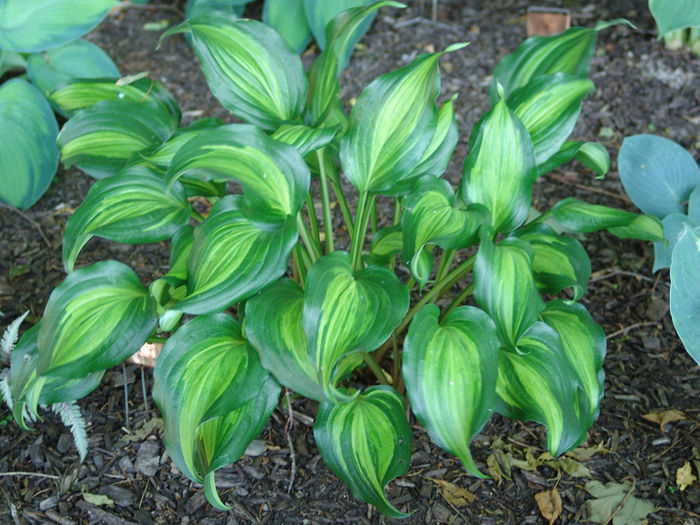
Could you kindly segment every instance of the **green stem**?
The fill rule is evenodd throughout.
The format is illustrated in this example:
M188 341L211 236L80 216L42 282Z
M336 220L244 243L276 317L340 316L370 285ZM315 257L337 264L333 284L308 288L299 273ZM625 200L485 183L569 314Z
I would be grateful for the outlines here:
M147 338L146 343L161 343L163 344L167 342L168 338L156 336L151 336Z
M376 198L374 202L370 209L371 217L371 233L373 236L376 232L378 228L377 208L376 203Z
M325 153L323 148L316 152L320 170L320 176L321 194L323 210L323 217L325 237L325 253L330 255L334 250L334 235L330 205L328 184L325 161Z
M336 169L327 169L327 177L330 182L339 205L349 234L352 239L354 232L354 225L350 209L342 189ZM327 168L331 167L333 165L327 165Z
M445 274L449 269L455 257L456 251L452 249L453 250L449 250L443 251L441 257L437 272L436 274L435 281L441 281L444 277Z
M381 384L387 385L390 383L387 379L383 370L369 353L364 353L363 351L362 356L365 362L373 373L377 379Z
M355 222L355 229L351 244L351 263L354 270L362 268L363 264L361 256L364 242L364 236L366 231L369 218L368 209L368 205L373 205L374 197L369 198L368 192L361 192L359 196L356 213Z
M305 288L306 277L307 271L311 264L310 260L308 255L301 244L297 243L293 253L293 257L296 273L298 277L298 281L302 288Z
M319 252L321 248L321 243L320 239L319 230L318 220L311 191L309 191L306 196L306 201L307 211L309 219L309 223L311 231L311 237L319 248Z
M303 243L307 250L312 262L316 260L321 257L321 252L320 247L316 246L312 241L308 230L302 216L301 211L297 215L297 225L299 233Z
M472 282L462 291L456 299L452 302L444 313L443 318L447 317L453 310L457 307L472 293L475 286L475 282Z
M203 216L193 208L191 208L191 216L200 222L203 222L207 219Z

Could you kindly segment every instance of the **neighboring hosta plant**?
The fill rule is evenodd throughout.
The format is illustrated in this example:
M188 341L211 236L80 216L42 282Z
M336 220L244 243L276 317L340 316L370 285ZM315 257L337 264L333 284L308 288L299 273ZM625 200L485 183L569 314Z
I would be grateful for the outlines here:
M9 72L14 77L0 85L0 201L21 209L29 208L43 195L56 172L59 156L55 141L59 130L53 107L46 98L49 92L59 85L73 78L119 77L119 72L113 62L98 46L79 38L95 27L119 1L111 0L3 0L0 5L0 77ZM18 75L25 72L31 82Z
M619 174L625 189L632 200L640 210L661 220L665 239L654 243L655 254L653 271L670 267L671 286L670 295L670 310L674 325L687 351L696 362L700 365L700 280L698 270L700 266L700 168L691 155L677 143L662 137L651 135L636 135L624 139L618 159Z
M68 278L52 292L41 322L21 339L15 352L38 349L33 377L12 369L9 380L18 422L25 406L35 414L36 400L55 377L83 383L130 355L152 336L168 337L154 372L154 397L163 415L165 445L178 469L204 486L208 500L218 508L226 508L215 488L215 471L239 458L278 404L281 386L320 403L313 432L323 459L357 496L392 517L406 516L386 499L384 486L409 468L411 433L406 414L405 393L416 416L439 446L459 457L468 471L482 477L468 444L494 411L547 425L547 448L557 456L581 443L597 416L602 395L605 336L581 302L591 273L590 261L578 240L557 232L589 232L606 229L616 236L662 240L658 219L569 199L536 213L531 210L532 185L540 174L576 157L603 175L608 170L608 156L600 145L568 141L584 97L594 88L587 75L599 29L573 28L557 37L527 39L494 73L490 109L472 130L463 179L455 189L442 177L458 139L452 97L438 107L440 56L463 49L465 43L419 57L371 82L347 116L339 98L338 67L350 51L350 36L380 7L402 5L385 1L344 11L329 24L327 46L305 74L300 59L272 29L259 22L210 13L191 18L163 35L188 34L211 90L226 108L249 124L224 125L207 119L180 129L177 106L160 84L142 79L133 84L76 82L53 93L52 100L72 115L58 138L63 161L101 177L66 225L63 258ZM93 235L124 243L171 241L170 270L145 287L128 265L110 260L74 270L81 249ZM412 273L405 283L393 272L398 258ZM342 193L341 172L357 191L357 198ZM452 303L442 311L434 303L447 294ZM319 194L319 217L311 188L312 177ZM343 227L333 229L335 214L342 215ZM393 216L377 215L393 202ZM368 376L381 384L366 388ZM411 305L412 291L421 297Z
M687 44L693 52L700 55L700 3L696 0L649 0L648 4L657 26L659 39L663 38L668 49L678 49Z

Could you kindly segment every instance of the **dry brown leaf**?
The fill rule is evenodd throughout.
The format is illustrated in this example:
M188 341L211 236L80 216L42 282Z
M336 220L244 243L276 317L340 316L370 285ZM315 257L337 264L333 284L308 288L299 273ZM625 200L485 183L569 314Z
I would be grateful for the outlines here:
M464 488L458 486L448 481L431 478L432 481L440 487L440 493L447 502L456 507L461 507L466 506L473 502L476 498L476 495Z
M562 501L559 493L556 487L551 490L540 492L535 494L535 499L542 516L549 521L549 525L553 524L562 512Z
M486 462L488 471L492 478L496 480L498 486L500 487L503 477L503 473L501 468L496 458L495 454L490 454L487 458Z
M690 462L686 461L683 466L678 468L676 474L676 483L679 487L681 491L685 490L689 486L693 484L693 482L697 481L697 477L693 474L692 469Z
M658 423L662 432L664 432L664 427L666 423L668 423L685 420L686 418L684 413L675 409L670 409L666 410L663 410L651 412L641 416L646 420L654 423Z

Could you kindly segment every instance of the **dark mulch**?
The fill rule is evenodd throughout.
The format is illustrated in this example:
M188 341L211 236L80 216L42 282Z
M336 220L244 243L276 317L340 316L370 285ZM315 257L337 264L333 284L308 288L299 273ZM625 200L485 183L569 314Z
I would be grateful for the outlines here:
M491 473L503 472L502 479L479 480L465 473L458 461L433 446L420 426L415 426L411 471L388 486L389 499L402 510L415 512L405 523L461 523L504 524L548 523L539 512L533 495L556 486L564 502L559 524L584 522L587 494L583 487L589 479L631 483L633 496L650 500L656 508L648 522L700 524L700 483L680 491L675 472L687 461L700 461L700 374L675 335L668 312L669 272L651 273L653 252L646 242L622 241L603 233L588 236L585 244L592 258L594 277L584 302L608 335L605 396L599 417L583 447L601 449L580 464L547 464L531 470L514 466L512 461L544 453L544 428L494 416L471 447L478 465ZM312 402L294 401L297 414L291 433L297 468L291 492L292 455L283 430L287 415L277 411L260 437L264 446L223 471L219 483L225 502L237 504L229 514L215 511L206 503L201 489L176 471L162 446L153 402L144 403L140 368L127 365L129 419L126 423L121 369L108 370L101 387L79 403L89 424L90 447L87 460L80 465L69 434L52 413L31 433L22 432L11 420L4 406L0 411L0 523L185 523L382 523L387 521L369 506L352 498L347 488L326 468L314 444L309 423L316 410ZM603 182L579 165L568 165L535 185L535 203L543 207L567 196L634 210L621 189L614 162L623 137L652 130L679 142L698 159L700 146L700 59L686 51L668 51L655 39L652 21L641 1L594 3L567 1L576 25L593 25L597 20L625 16L638 24L639 32L620 26L601 33L591 72L597 89L585 102L575 138L602 141L610 150L614 168ZM469 48L443 58L443 97L459 91L456 107L461 138L447 177L456 182L467 151L468 130L487 108L486 88L495 63L525 38L524 15L529 2L457 0L440 0L438 21L428 20L430 2L411 1L408 10L384 9L343 75L345 100L355 96L375 76L404 65L417 54L459 41L471 41ZM61 171L43 199L24 215L0 207L0 309L5 315L0 327L28 309L32 311L23 329L38 321L51 290L65 277L60 262L61 234L73 209L78 206L93 180L75 170ZM131 9L107 20L90 37L113 57L124 75L147 71L170 88L184 110L186 122L205 116L231 118L210 95L192 53L180 37L171 38L154 54L158 33L143 30L144 23L178 19L172 10ZM114 258L129 263L146 283L162 275L167 267L167 245L123 246L95 239L83 251L79 264ZM476 494L474 502L460 507L444 496L435 480L447 480ZM661 427L641 417L651 411L680 410L686 418ZM88 502L82 492L107 495L115 505L98 507ZM148 369L143 377L150 391L152 375Z

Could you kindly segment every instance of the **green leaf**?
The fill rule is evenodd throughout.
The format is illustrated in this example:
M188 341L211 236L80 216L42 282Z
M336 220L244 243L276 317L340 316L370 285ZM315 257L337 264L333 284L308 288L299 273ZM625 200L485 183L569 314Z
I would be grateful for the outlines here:
M0 201L21 209L27 209L41 197L48 187L56 171L59 155L55 143L58 132L58 126L52 110L47 101L36 88L24 80L18 78L7 81L0 86L0 163Z
M508 238L495 246L487 233L482 229L481 241L474 268L474 296L479 307L486 311L496 323L502 344L513 348L524 332L534 323L545 305L539 294L532 271L533 251L527 242L516 238Z
M192 36L192 44L198 57L206 80L212 93L227 109L240 118L267 130L274 130L282 124L298 119L303 110L307 87L307 83L300 57L291 50L277 32L258 21L238 18L220 13L207 13L186 20L181 24L170 29L163 34L162 39L177 33L186 33Z
M187 223L191 213L191 207L186 197L184 189L178 182L168 186L164 176L144 166L126 169L116 176L99 181L92 186L85 199L68 221L65 229L63 248L63 261L66 272L71 272L75 261L82 247L94 236L99 236L113 241L130 244L138 244L156 242L172 237L180 227Z
M311 38L311 30L308 24L304 7L304 0L266 0L263 7L263 12L262 21L269 26L276 30L294 52L298 54L302 52L307 46Z
M27 60L27 72L31 80L42 92L46 96L57 87L75 78L119 77L120 73L113 61L101 48L85 40L79 39L49 51L30 55Z
M304 204L310 181L310 173L300 154L294 147L272 139L253 126L234 124L203 131L179 149L172 161L167 174L168 179L173 181L184 175L194 178L219 182L234 180L243 186L243 209L248 217L264 223L279 223L287 220L287 216L295 216Z
M156 326L157 318L155 303L132 270L124 264L114 261L107 261L74 271L52 292L45 309L38 338L39 358L37 369L39 374L75 378L116 365L137 351Z
M638 208L645 213L662 219L672 213L686 213L686 203L692 190L700 185L700 168L691 154L676 143L666 138L650 135L635 135L624 139L618 158L619 174L625 190Z
M26 62L25 58L22 54L10 51L0 48L0 75L4 75L5 72L13 70L26 70Z
M320 405L314 427L315 440L325 462L350 488L355 497L373 505L385 515L394 518L403 518L409 515L399 511L390 504L384 493L384 487L393 479L407 472L410 460L412 432L406 419L403 400L392 387L374 386L350 402L337 404L325 402Z
M28 3L24 0L5 0L0 6L0 47L13 51L28 53L34 53L60 46L82 36L98 25L113 7L120 3L116 0L34 0Z
M73 115L65 124L58 136L57 143L61 153L61 159L65 169L75 165L95 178L103 178L115 175L124 167L132 153L160 144L167 139L177 130L179 119L159 106L150 102L134 102L119 100L103 100Z
M661 269L671 267L672 258L672 254L678 240L683 233L686 226L690 229L700 226L699 222L686 215L678 213L673 213L663 218L662 223L663 229L663 233L665 240L660 242L654 242L654 264L651 272L655 272Z
M647 515L655 510L655 506L650 501L638 498L632 495L633 487L626 483L621 484L611 481L604 485L596 479L585 484L585 489L592 495L594 499L586 501L585 505L588 510L588 521L603 524L612 522L613 525L646 525L647 521Z
M543 224L534 224L523 229L516 230L513 235L528 242L534 254L532 265L532 269L536 281L540 288L550 293L555 294L568 287L572 286L574 293L574 300L579 300L587 291L587 285L591 275L591 265L589 257L580 242L575 239L558 234L551 228Z
M303 320L304 333L306 334L312 362L318 371L319 382L333 395L334 368L341 358L351 353L373 351L387 339L405 316L409 305L409 291L403 286L394 273L385 268L371 267L353 272L349 254L340 250L317 260L311 267L307 275Z
M485 206L491 214L491 224L496 232L511 231L523 223L529 213L532 187L537 175L533 145L528 132L520 121L507 106L504 100L500 100L483 118L480 124L469 155L465 161L462 183L462 196L465 203L476 203Z
M367 264L372 264L378 266L384 266L389 264L397 254L401 253L403 245L403 233L399 224L395 226L382 228L378 230L371 240L370 249L369 253L363 256Z
M700 227L690 228L686 226L673 251L670 273L671 280L670 307L672 319L677 332L686 349L693 359L700 365L700 281L698 277L698 267L700 263Z
M610 157L605 147L598 143L594 142L586 142L566 141L556 153L543 163L538 165L538 176L545 174L574 159L574 158L593 171L601 178L607 174L610 168Z
M589 416L587 399L582 393L576 371L570 364L562 347L561 339L555 330L542 322L536 322L523 334L514 350L503 348L500 353L497 385L496 390L504 405L498 411L509 417L521 420L534 420L547 426L547 447L552 455L557 456L573 448L585 439L586 433L592 422Z
M237 16L241 16L247 4L253 0L187 0L186 8L185 12L186 18L191 18L212 11L219 11L234 14Z
M401 228L403 232L403 243L402 256L404 264L408 265L417 281L424 285L428 277L419 273L419 265L424 248L428 243L437 245L444 249L454 249L467 247L476 243L479 225L489 220L488 212L474 205L468 210L453 208L454 193L447 180L427 176L418 181L404 203L405 211L401 219Z
M443 104L438 113L438 121L432 138L428 146L418 164L415 168L410 178L417 178L426 175L441 176L446 170L458 140L458 132L454 113L453 102L457 97L456 93L452 98Z
M484 477L473 462L469 444L474 435L479 432L490 416L496 399L495 386L497 377L499 344L495 323L482 311L470 306L458 307L442 320L438 321L440 310L434 305L424 305L412 320L404 345L403 360L403 374L406 384L406 390L412 409L435 443L448 452L460 458L466 470L479 477Z
M189 478L201 483L217 469L235 461L241 456L248 444L260 431L277 404L280 388L260 365L256 352L241 335L240 327L234 319L222 312L198 317L181 327L164 346L155 367L153 396L163 416L164 443L175 465ZM216 494L212 476L210 489L206 494L211 504L221 509L222 505Z
M298 123L293 125L284 125L278 128L270 137L276 140L294 146L303 157L329 144L334 138L338 132L337 127L331 128L312 128Z
M201 314L223 309L252 295L280 277L286 271L289 257L298 237L296 222L291 219L274 227L268 225L263 227L249 219L241 208L241 196L229 195L216 203L205 221L196 228L188 265L187 296L175 307L180 311L193 314Z
M440 86L438 60L443 54L462 48L466 44L457 44L447 48L444 52L421 55L403 68L380 76L371 83L359 97L351 112L348 130L341 140L340 158L346 175L355 187L361 192L396 194L406 191L415 178L413 171L430 145L438 124L438 112L435 102Z
M700 4L692 0L649 0L649 8L655 20L658 27L658 38L660 39L666 34L681 29L691 27L700 27Z

